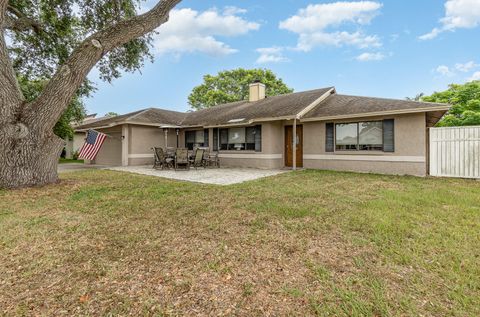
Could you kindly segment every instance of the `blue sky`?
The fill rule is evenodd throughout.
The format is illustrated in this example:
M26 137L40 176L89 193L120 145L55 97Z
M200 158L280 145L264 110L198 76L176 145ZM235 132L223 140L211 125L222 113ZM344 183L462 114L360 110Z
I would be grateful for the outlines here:
M186 99L193 87L201 83L203 75L240 67L247 68L270 68L296 91L335 86L338 93L403 99L421 92L428 93L446 89L449 83L463 83L471 79L480 79L480 0L413 0L355 1L342 2L328 1L285 0L203 1L184 0L172 13L168 24L160 28L154 44L155 62L146 64L141 73L127 74L110 84L98 80L94 70L89 77L97 83L98 91L86 101L87 111L101 115L110 111L124 113L148 107L156 107L180 111L190 110ZM143 10L148 10L156 1L146 1Z

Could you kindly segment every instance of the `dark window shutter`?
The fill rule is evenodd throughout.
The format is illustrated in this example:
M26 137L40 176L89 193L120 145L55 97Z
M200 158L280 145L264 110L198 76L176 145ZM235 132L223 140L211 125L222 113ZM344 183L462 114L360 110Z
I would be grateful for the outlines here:
M261 141L262 137L261 130L261 125L257 125L255 128L255 151L260 152L261 152L261 148L262 146Z
M386 152L393 152L395 151L395 147L394 142L395 144L394 135L394 119L385 119L387 120L383 120L383 151Z
M334 141L334 124L332 123L326 123L326 136L325 151L328 152L334 152L334 146L335 148Z

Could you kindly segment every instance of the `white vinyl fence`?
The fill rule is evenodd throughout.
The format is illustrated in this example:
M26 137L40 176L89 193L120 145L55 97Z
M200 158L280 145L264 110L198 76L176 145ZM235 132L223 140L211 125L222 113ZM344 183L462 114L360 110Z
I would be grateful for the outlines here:
M470 127L430 128L430 175L435 176L450 177L473 178L480 178L480 126L474 126Z

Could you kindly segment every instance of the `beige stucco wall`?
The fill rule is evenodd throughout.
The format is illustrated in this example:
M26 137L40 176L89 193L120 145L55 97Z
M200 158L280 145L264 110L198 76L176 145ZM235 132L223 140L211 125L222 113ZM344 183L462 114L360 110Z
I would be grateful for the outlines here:
M234 167L255 168L268 169L281 168L284 166L283 149L283 136L284 130L282 121L262 122L262 152L248 151L220 151L219 153L221 166L228 167Z
M102 129L98 131L110 135L105 140L96 157L95 160L86 163L115 166L121 165L121 157L122 143L121 139L122 135L121 131L121 127L112 127L114 128Z
M153 154L152 147L165 147L165 133L163 129L153 126L128 125L129 143L129 156L128 160L130 165L144 165L153 164L154 157ZM175 129L168 129L167 140L167 147L177 147L177 141ZM179 146L183 148L184 140L184 132L180 130L179 137Z
M425 113L419 113L384 117L374 117L346 120L328 121L333 123L347 122L370 121L376 120L391 119L395 120L394 132L395 138L395 152L392 153L360 151L347 151L325 152L325 126L326 122L309 122L303 123L304 129L304 168L310 168L332 170L367 172L391 174L404 174L422 176L427 174L426 163L427 159L426 154L426 122Z

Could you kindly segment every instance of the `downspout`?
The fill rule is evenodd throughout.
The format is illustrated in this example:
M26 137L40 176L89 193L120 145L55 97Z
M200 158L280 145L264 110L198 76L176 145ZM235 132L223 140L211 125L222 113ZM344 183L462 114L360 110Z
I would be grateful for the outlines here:
M293 124L293 144L292 149L293 153L292 164L292 168L295 172L296 168L296 164L297 142L296 143L297 135L296 129L297 127L297 120L295 117Z

